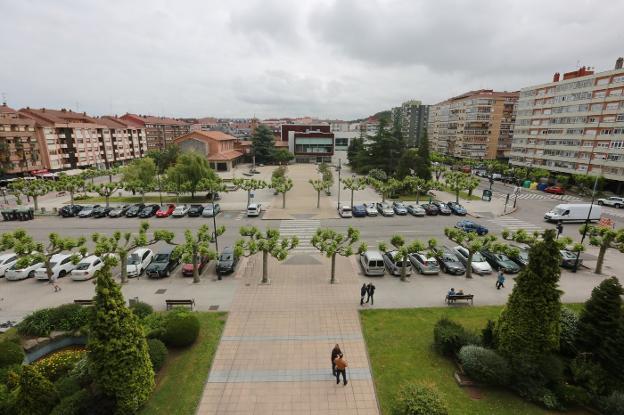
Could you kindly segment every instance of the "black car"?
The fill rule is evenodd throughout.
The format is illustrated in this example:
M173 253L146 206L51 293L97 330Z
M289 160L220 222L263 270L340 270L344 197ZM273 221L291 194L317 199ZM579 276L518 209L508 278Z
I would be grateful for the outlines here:
M121 205L123 206L119 206L112 208L112 209L108 214L109 217L114 218L120 217L125 215L127 211L130 207L130 205Z
M171 272L179 265L179 258L173 259L173 247L168 247L163 249L156 255L152 261L147 267L145 271L146 275L150 278L162 278L170 276Z
M125 216L129 218L132 217L137 217L138 215L142 210L145 206L145 204L141 203L132 205L127 211L126 210Z
M91 217L95 218L99 218L106 217L112 209L111 207L101 206L98 207L93 210Z
M439 214L439 210L437 206L435 204L431 203L427 204L422 204L421 206L425 211L427 216L428 215L434 216Z
M454 252L448 248L445 247L440 251L436 254L436 258L440 266L441 270L448 274L455 275L461 275L465 273L466 269L465 267Z
M203 212L204 208L202 205L198 204L192 204L189 209L188 213L188 217L196 217L201 216L202 212Z
M62 207L59 211L59 215L63 217L72 217L77 216L78 213L82 210L82 206L80 205L67 205Z
M517 255L510 255L510 259L520 266L522 268L526 267L528 265L529 261L529 250L528 248L511 245L511 247L517 250Z
M146 206L142 209L141 210L138 215L139 218L149 218L155 215L156 213L160 208L161 207L157 204L151 204Z
M445 204L441 202L433 202L434 205L438 208L440 216L441 215L450 215L452 214L452 210Z
M235 269L239 259L234 253L234 249L230 247L224 248L219 257L216 267L216 271L218 275L222 275L232 273Z
M481 253L492 267L493 269L509 273L516 273L520 271L520 266L517 264L504 254L500 253L493 252L488 250L482 250Z

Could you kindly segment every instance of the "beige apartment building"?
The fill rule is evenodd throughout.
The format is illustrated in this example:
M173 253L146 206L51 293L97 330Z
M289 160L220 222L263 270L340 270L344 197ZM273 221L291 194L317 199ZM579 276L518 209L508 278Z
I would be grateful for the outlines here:
M596 73L584 67L574 71L566 73L561 77L559 73L555 74L552 82L524 88L520 92L510 161L512 165L544 168L551 171L563 173L602 175L607 179L619 182L620 190L624 181L624 78L623 59L619 57L613 70Z
M146 133L148 150L158 150L163 149L169 145L173 144L174 139L191 131L191 124L180 120L166 117L158 117L146 115L139 115L127 113L119 118L131 123L138 128L144 129Z
M9 107L5 103L0 106L0 169L4 174L15 175L27 173L43 169L44 165L41 155L42 144L36 130L35 121L32 119L21 114Z
M428 134L431 150L443 154L455 157L478 160L497 159L507 159L510 154L515 116L515 105L519 96L518 92L500 92L483 89L465 93L431 106L429 111Z
M144 157L148 150L146 134L145 130L131 123L116 117L110 116L103 116L95 120L105 128L98 129L100 142L105 148L104 154L107 165L116 164L125 164L132 159Z

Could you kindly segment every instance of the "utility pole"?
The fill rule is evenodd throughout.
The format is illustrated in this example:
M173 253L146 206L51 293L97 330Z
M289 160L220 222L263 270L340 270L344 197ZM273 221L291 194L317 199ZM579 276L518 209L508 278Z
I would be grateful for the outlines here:
M590 222L591 214L595 198L597 188L598 180L598 176L596 176L593 188L592 198L589 211L586 219L585 224L584 230L582 235L581 244L582 245L586 236L588 228ZM576 273L578 269L579 260L580 256L580 251L578 251L576 257L574 265L572 272Z
M338 204L337 209L340 209L340 199L341 181L341 158L339 158L338 169Z

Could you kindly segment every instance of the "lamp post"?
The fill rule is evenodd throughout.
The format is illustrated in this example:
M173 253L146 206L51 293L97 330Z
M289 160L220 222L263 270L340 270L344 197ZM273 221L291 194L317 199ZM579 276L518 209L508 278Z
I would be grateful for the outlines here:
M582 245L587 234L588 226L590 222L591 214L593 207L598 180L598 176L596 176L593 188L591 202L587 217L586 219L581 241L581 245ZM578 269L579 260L580 256L580 249L577 253L574 265L572 272L576 273Z
M337 209L340 209L340 199L341 181L341 160L339 157L338 170L338 204Z

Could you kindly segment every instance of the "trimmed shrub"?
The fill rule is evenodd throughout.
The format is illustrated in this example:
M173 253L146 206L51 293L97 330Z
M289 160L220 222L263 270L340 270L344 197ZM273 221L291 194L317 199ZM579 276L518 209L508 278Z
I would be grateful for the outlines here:
M577 349L575 345L579 319L577 313L566 307L562 307L560 314L560 351L564 356L573 357L577 354Z
M457 355L457 354L462 347L471 344L480 344L480 338L475 334L466 330L463 326L443 316L436 324L434 328L434 345L437 351L443 355L452 357Z
M448 411L447 406L433 385L421 383L408 383L401 387L397 395L395 406L395 413L401 415L447 415Z
M69 331L78 330L87 324L92 309L74 304L65 304L58 307L38 310L29 315L21 322L17 326L19 334L28 336L43 337L48 336L52 330Z
M175 309L167 314L164 327L165 331L163 336L163 340L168 346L179 347L184 347L193 344L199 335L200 324L198 319L193 313L183 309Z
M481 335L481 340L484 347L494 349L496 348L495 326L495 322L492 320L488 320L486 327L482 330Z
M42 309L34 312L29 315L21 322L17 326L19 334L38 337L48 336L52 329L51 322L51 309Z
M574 406L588 406L591 402L591 397L587 391L583 388L579 386L567 384L563 384L561 387L556 390L556 394L564 405L569 407Z
M149 315L153 313L153 307L150 305L144 302L136 302L129 307L132 312L141 320L145 318Z
M607 395L610 391L610 382L608 378L608 373L597 363L585 358L579 356L572 361L569 366L573 381L588 391L592 396Z
M31 365L28 365L23 368L22 374L20 378L15 407L16 411L16 415L48 415L58 401L58 397L57 392L53 384L42 375Z
M72 377L70 374L61 378L54 383L58 393L59 397L62 399L69 397L73 395L77 392L82 389L81 385L77 382L76 378Z
M458 356L467 375L480 383L491 385L499 385L503 386L509 383L511 376L511 370L506 359L497 354L495 351L478 346L468 345L461 348Z
M86 355L86 351L82 350L62 350L37 361L32 364L40 373L48 379L53 382L66 375L69 371L73 369L76 363L82 359Z
M16 364L20 364L24 361L25 354L22 348L19 344L9 341L0 342L0 368L2 368Z
M73 394L62 399L58 405L54 407L50 415L79 415L85 412L84 411L89 409L90 395L85 389L81 389Z
M17 328L13 327L11 327L3 333L0 334L0 342L7 341L8 341L20 344L21 338L18 333Z
M147 338L156 338L161 340L164 338L166 317L167 314L163 313L153 313L145 317L141 322L143 327Z
M21 363L17 364L14 364L0 368L0 384L4 384L12 388L16 386L23 367Z
M604 414L613 415L624 415L624 393L615 391L610 395L606 397L600 397L596 402L599 410Z
M161 340L157 339L148 339L147 342L149 355L151 360L154 371L159 371L166 359L168 354L168 351L165 345Z

